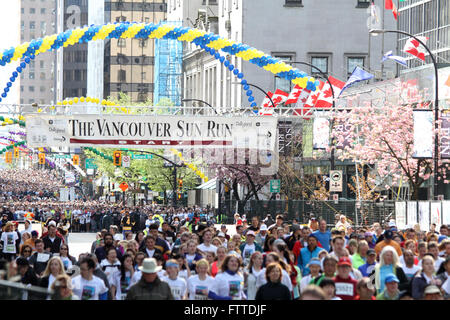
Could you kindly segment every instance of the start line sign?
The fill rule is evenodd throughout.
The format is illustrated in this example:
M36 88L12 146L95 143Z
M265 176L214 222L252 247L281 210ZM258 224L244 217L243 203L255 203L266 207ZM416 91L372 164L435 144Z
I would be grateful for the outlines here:
M99 115L57 115L27 114L26 119L27 143L28 147L70 147L74 148L83 146L106 147L126 147L135 146L141 148L243 148L275 151L277 138L277 119L272 117L214 117L170 116Z

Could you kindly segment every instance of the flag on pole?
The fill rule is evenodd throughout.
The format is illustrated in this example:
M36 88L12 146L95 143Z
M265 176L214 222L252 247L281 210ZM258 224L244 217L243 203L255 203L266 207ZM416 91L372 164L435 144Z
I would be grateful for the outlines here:
M426 50L420 43L417 39L413 38L409 38L406 42L403 51L411 54L424 61L425 61L425 56ZM422 41L422 42L426 44L428 38L423 36L418 36L416 37Z
M338 97L344 90L352 85L357 82L368 80L374 77L374 75L364 70L358 66L356 66L351 75L338 95L334 95Z
M297 85L296 84L290 93L285 103L285 105L287 105L297 103L298 100L300 95L301 95L302 90L304 89Z
M394 3L393 4L393 0L385 0L385 9L387 10L391 10L393 13L395 19L397 20L398 16L398 11Z
M272 99L275 105L275 107L278 106L278 105L286 102L289 96L289 94L279 89L277 89L274 94L273 93Z
M388 51L390 52L385 53L381 61L382 63L389 59L393 60L398 63L404 66L407 66L407 63L405 58L400 56L393 55L392 51Z
M311 109L311 107L306 106L306 103L311 93L311 91L305 88L306 89L303 89L296 103L294 112L293 113L294 116L302 116L305 120L309 120L310 118L304 116L312 114Z
M372 1L370 6L370 10L371 16L374 20L375 19L376 22L379 23L379 18L376 12L375 4L374 4L373 0Z
M319 86L317 86L315 91L310 94L304 106L304 108L308 108L310 109L314 107L320 94L322 89L323 89L325 83L323 81L319 80Z
M333 87L333 93L328 81L325 84L318 98L316 103L315 108L330 108L333 104L333 94L334 92L334 97L337 98L345 84L345 82L339 80L331 76L328 77L329 81Z
M273 106L270 99L273 95L273 93L269 91L265 97L260 107L259 115L272 115L273 113Z

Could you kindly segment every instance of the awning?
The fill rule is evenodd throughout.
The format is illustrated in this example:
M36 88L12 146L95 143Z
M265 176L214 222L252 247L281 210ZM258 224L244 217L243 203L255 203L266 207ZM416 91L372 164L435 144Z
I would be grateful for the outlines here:
M196 189L207 190L215 190L216 188L216 178L213 179L197 187Z

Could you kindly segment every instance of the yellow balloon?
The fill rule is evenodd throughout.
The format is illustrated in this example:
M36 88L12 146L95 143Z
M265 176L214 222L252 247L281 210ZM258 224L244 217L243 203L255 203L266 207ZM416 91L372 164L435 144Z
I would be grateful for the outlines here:
M80 99L80 102L84 102L85 100L85 98L84 97L80 97L79 101Z
M74 103L78 103L79 101L79 99L77 98L75 98L73 99Z
M90 97L86 97L86 102L91 102L91 98Z
M69 105L73 105L73 101L71 100L69 100L68 103Z
M64 105L67 105L67 100L65 100L61 103Z

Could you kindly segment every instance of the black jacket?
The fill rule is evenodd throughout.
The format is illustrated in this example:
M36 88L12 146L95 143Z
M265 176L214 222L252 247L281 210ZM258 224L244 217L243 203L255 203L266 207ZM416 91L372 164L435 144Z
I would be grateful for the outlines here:
M101 246L103 247L98 247L95 251L95 255L96 255L99 262L106 258L106 253L105 246ZM122 259L122 255L121 251L117 248L116 249L117 257L120 261Z
M424 293L425 289L428 285L427 281L422 272L414 277L412 280L411 287L411 291L413 299L420 300L424 298Z
M50 251L52 254L61 252L60 251L60 248L63 242L62 238L55 236L54 240L52 242L50 239L48 235L42 238L42 239L44 243L44 249L50 248Z
M48 254L49 256L47 261L45 262L39 262L37 261L38 253L36 252L30 257L29 261L30 265L34 268L34 272L38 275L40 275L45 269L47 265L48 261L52 256L52 254L47 252L43 252L43 254Z
M281 283L273 283L269 281L268 282L260 287L257 292L255 298L255 300L292 300L292 297L288 287Z

